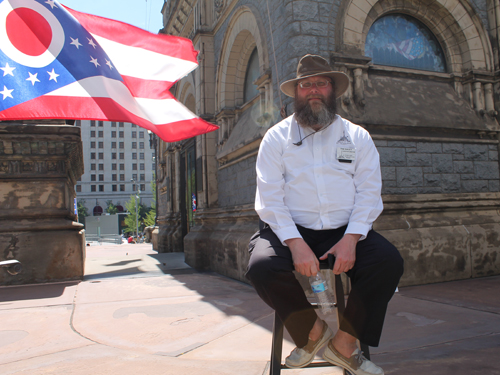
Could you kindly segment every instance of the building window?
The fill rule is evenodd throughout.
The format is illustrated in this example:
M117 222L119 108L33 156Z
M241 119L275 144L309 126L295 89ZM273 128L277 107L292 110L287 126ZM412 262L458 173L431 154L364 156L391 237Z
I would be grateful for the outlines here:
M120 174L120 181L125 181L125 175L124 174Z
M132 179L136 181L137 181L137 174L132 174Z
M80 127L81 127L81 120L76 120L75 122L75 126Z
M124 164L120 164L120 171L124 171L125 169L125 165Z
M141 131L139 133L139 138L144 138L144 133L145 132Z
M93 214L94 216L98 216L102 215L103 211L103 210L101 206L95 206L93 210Z
M99 154L99 158L100 160L104 159L104 155L101 151Z
M146 164L142 163L140 165L140 170L145 170L145 165Z
M112 181L117 181L117 174L112 174Z
M119 122L119 127L124 127L124 123L123 122Z
M104 171L104 164L99 164L99 171Z
M97 123L93 120L90 121L90 126L93 127L97 126L96 125L95 123Z
M117 185L112 185L112 191L115 192L117 191Z
M145 158L145 154L144 153L140 153L140 160L144 160Z
M135 160L137 159L137 153L132 153L132 159Z
M116 138L116 131L111 131L111 136L112 138Z
M104 176L105 175L101 174L99 176L99 181L102 182L104 181Z
M412 17L401 14L389 14L376 20L371 27L368 33L365 45L365 55L371 57L374 64L421 70L440 72L446 72L446 63L442 49L436 39L427 27L419 21Z
M136 127L136 124L131 124L131 127L134 128Z
M116 122L111 122L111 127L116 127Z
M124 131L119 131L119 138L124 138Z
M95 141L91 141L90 146L91 148L95 148L96 146L96 142Z
M137 142L132 142L132 148L135 149L137 148Z
M131 136L132 138L136 138L137 136L137 132L136 131L132 131L131 134Z
M139 142L139 147L140 149L144 149L144 142Z
M81 186L82 185L76 185L76 192L81 192L82 191Z
M117 170L117 164L115 163L116 164L112 164L112 170Z
M124 149L124 142L119 142L119 147L120 149Z
M116 207L119 213L120 212L124 212L124 210L123 206L119 205L117 205Z
M119 159L122 160L126 159L124 157L124 153L120 153L119 155Z
M141 184L140 187L141 191L145 191L145 184Z
M140 174L140 181L145 181L145 174Z
M117 155L116 153L112 153L111 156L111 157L113 160L116 159Z
M125 186L126 185L122 184L120 186L120 192L124 192L125 190Z
M98 121L98 125L99 127L103 127L104 124L103 121Z
M90 157L90 158L94 160L96 157L96 153L95 152L91 152Z
M91 138L92 137L95 137L96 135L96 133L93 129L90 133Z
M91 164L91 170L96 170L96 164Z
M100 141L99 144L99 148L104 148L104 142Z
M96 185L91 185L91 192L96 192Z
M104 136L103 131L98 131L98 137L102 137L101 138Z
M97 175L93 174L91 176L91 181L96 181L96 176Z
M99 192L104 192L104 185L99 185Z
M249 101L259 94L257 87L254 83L260 75L259 66L259 60L258 51L256 47L251 55L249 59L245 76L244 87L244 101L245 103Z
M137 164L133 164L132 166L132 170L137 170Z
M116 148L117 143L115 142L111 142L111 148Z

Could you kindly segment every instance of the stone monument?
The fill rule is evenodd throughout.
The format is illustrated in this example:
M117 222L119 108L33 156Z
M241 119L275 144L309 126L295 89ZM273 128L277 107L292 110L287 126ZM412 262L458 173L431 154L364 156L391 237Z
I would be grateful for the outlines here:
M51 120L34 123L0 122L0 260L16 259L22 263L22 272L17 275L11 275L0 268L0 285L14 285L82 279L84 273L85 243L83 225L77 222L74 206L76 194L73 187L84 171L80 128L68 125L63 121L55 122Z

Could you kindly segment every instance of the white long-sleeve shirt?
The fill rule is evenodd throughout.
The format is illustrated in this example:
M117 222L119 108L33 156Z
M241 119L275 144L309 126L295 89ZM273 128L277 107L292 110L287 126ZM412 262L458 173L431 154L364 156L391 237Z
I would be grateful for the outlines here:
M257 159L257 188L255 208L262 221L268 224L282 242L288 239L301 237L295 224L314 230L336 229L347 224L346 233L361 234L360 240L365 238L373 223L383 210L381 195L382 184L378 152L368 132L361 127L350 122L337 115L332 124L320 131L315 132L311 129L299 128L294 114L269 129L262 140ZM292 144L312 133L316 133L304 139L300 146Z

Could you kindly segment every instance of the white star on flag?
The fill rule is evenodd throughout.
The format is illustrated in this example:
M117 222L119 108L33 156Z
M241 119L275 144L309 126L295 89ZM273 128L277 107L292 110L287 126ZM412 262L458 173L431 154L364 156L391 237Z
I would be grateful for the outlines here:
M110 61L106 59L105 58L106 62L106 65L108 65L110 69L113 69L113 67L111 63L111 61Z
M97 69L97 66L101 66L100 65L97 60L97 58L94 58L91 56L90 55L91 59L90 63L93 63L96 67Z
M89 42L89 46L90 44L94 49L96 48L96 44L95 43L92 39L88 38L87 38Z
M76 48L79 49L79 46L82 46L81 42L80 44L78 38L74 39L71 37L69 38L73 41L69 44L74 45L75 45Z
M59 74L56 74L54 70L54 69L53 67L52 72L48 72L47 70L47 72L49 75L50 76L49 81L51 80L55 80L53 81L57 82L57 77L59 77Z
M14 76L13 71L13 70L17 68L13 67L10 67L8 63L5 64L7 65L3 68L0 68L0 69L4 71L3 77L4 76L9 75Z
M30 81L31 81L31 82L34 87L35 83L36 82L40 82L40 81L37 77L38 72L33 75L34 74L29 73L30 77L25 80Z
M52 10L54 7L57 8L56 3L55 5L54 0L47 0L45 3L50 5L51 7Z
M6 88L6 86L5 85L3 91L0 91L0 95L1 93L3 96L3 100L4 100L8 97L14 98L13 97L11 94L13 90L14 92L14 89L10 89L10 90Z

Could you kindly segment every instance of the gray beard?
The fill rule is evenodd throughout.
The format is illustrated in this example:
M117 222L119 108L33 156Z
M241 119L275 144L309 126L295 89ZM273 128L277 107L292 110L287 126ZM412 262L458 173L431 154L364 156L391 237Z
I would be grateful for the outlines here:
M296 120L301 127L306 128L310 128L317 130L332 123L336 114L336 100L335 95L332 94L329 98L326 99L326 102L322 100L321 105L314 108L310 104L307 99L302 100L295 97L295 104L294 102Z

